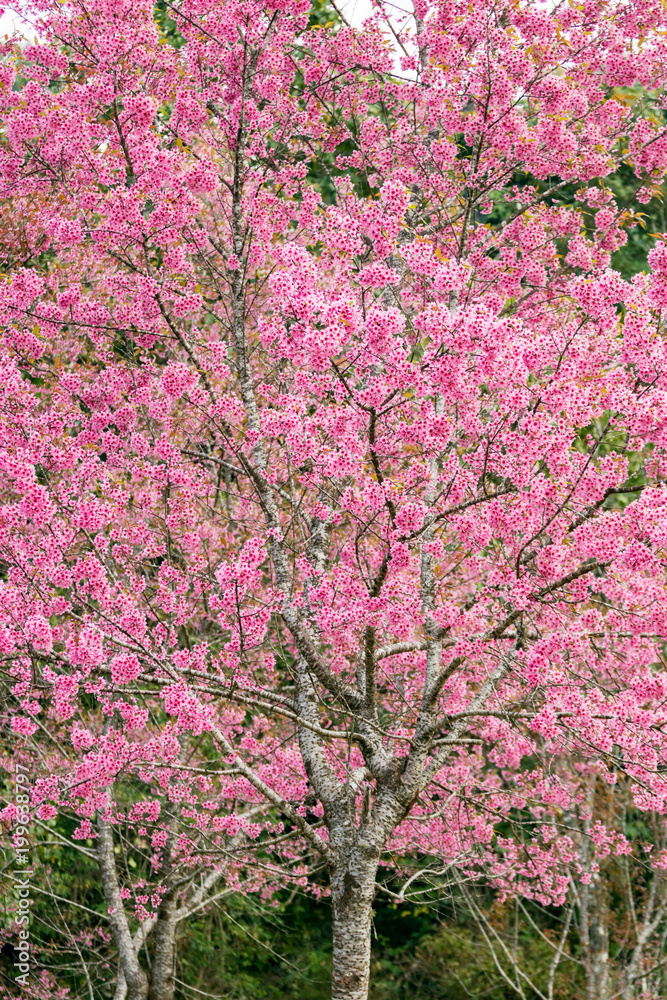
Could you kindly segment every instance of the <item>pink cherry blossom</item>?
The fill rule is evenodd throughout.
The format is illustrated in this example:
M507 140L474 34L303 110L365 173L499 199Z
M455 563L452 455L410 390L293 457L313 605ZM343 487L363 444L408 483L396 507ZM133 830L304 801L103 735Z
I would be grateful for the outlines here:
M43 822L63 813L74 820L73 843L94 842L122 994L142 1000L172 988L174 913L198 912L221 886L269 898L283 885L324 891L307 873L326 867L333 910L335 999L366 1000L369 973L371 911L377 884L390 878L417 892L423 861L546 905L562 903L574 879L586 886L598 861L581 862L581 829L592 830L595 857L645 849L587 806L595 782L663 821L667 813L664 642L667 635L667 357L661 309L667 302L667 257L661 233L640 273L627 280L611 265L667 172L665 8L655 0L556 5L424 2L402 20L381 1L361 31L343 23L310 29L308 3L185 0L168 8L185 44L169 45L147 0L74 4L34 0L39 42L3 48L0 171L7 266L0 283L0 546L0 634L5 718L15 736L5 767L17 788L22 767L31 773L31 807ZM141 928L166 942L167 959L147 970L132 940ZM135 883L122 873L113 847L122 835L144 866ZM612 176L623 167L635 175L637 196L628 206L615 196ZM385 34L388 17L405 52L396 58Z

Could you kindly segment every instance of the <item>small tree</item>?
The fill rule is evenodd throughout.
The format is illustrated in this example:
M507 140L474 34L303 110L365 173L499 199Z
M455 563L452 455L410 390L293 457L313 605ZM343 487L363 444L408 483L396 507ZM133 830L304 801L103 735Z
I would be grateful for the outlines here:
M667 917L667 880L664 873L665 825L663 817L635 806L631 792L632 780L620 772L612 785L580 762L577 775L562 776L568 785L573 779L580 785L574 809L552 816L554 824L568 830L577 854L577 865L564 906L558 915L558 922L546 935L534 917L555 917L531 903L532 915L520 899L508 900L494 911L485 909L468 885L459 888L468 913L492 959L499 976L519 997L525 993L550 1000L562 994L563 982L558 981L562 975L572 979L572 996L585 995L587 1000L610 1000L613 996L631 1000L636 996L659 997L664 995L664 945ZM521 925L524 939L532 939L531 928L547 955L540 964L532 963L539 976L533 975L517 945ZM498 921L504 908L504 920Z
M333 915L333 998L367 997L372 907L381 866L399 897L422 876L484 878L503 891L559 903L581 869L578 848L557 815L575 809L578 789L550 766L556 754L595 768L604 781L627 773L638 809L665 810L665 678L659 653L667 627L665 592L665 346L661 308L667 303L667 251L660 241L648 256L653 272L625 282L610 264L666 170L664 12L658 0L561 3L548 10L527 0L421 3L405 22L389 21L381 4L360 32L342 23L308 28L309 3L165 1L156 23L151 3L133 0L38 1L39 44L5 45L1 166L5 219L3 230L1 459L2 647L14 746L31 771L37 820L73 808L97 853L120 969L116 996L170 998L174 921L152 947L162 978L150 987L137 944L149 924L199 893L208 866L235 886L248 877L272 885L326 868ZM152 817L156 899L133 915L124 911L115 832L145 807ZM618 205L606 180L623 164L636 172L635 198Z

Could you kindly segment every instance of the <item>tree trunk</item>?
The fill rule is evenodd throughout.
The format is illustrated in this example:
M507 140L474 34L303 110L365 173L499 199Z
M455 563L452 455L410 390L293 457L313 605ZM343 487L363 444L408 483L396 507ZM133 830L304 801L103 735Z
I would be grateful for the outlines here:
M596 1000L608 1000L610 989L609 964L609 941L608 926L603 913L599 907L595 915L595 919L591 927L591 962L589 986L589 993Z
M586 1000L608 1000L610 989L608 913L608 900L600 876L596 874L589 885L580 886L580 935L582 946L584 967L586 978Z
M112 829L110 823L100 817L98 821L98 830L97 851L105 898L109 915L109 923L119 956L122 978L119 976L116 997L126 996L128 1000L146 1000L148 989L147 978L139 962L129 928L123 902L120 893L116 868ZM124 993L123 980L125 984Z
M333 874L331 882L333 929L332 1000L367 1000L369 986L372 906L375 893L375 879L378 861L353 858L344 870Z
M173 892L169 892L164 898L158 911L158 917L155 932L155 947L148 996L148 1000L173 1000L175 988L174 975L174 960L176 929L176 910Z

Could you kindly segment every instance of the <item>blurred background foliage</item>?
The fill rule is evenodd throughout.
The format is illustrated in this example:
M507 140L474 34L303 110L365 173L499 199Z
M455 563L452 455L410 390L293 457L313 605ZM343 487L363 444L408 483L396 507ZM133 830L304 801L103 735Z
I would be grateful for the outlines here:
M563 907L543 907L525 900L499 900L495 892L459 881L455 870L435 884L418 886L419 900L398 901L395 897L401 886L387 873L386 891L378 893L374 911L371 1000L460 1000L473 997L491 1000L577 1000L586 996L586 957L579 915L572 894ZM176 964L177 1000L209 997L233 1000L327 1000L330 994L331 924L329 900L301 889L282 893L269 904L254 896L231 894L180 926ZM114 995L116 966L113 945L106 930L106 912L91 840L81 845L91 856L67 843L76 821L61 817L34 828L30 859L33 866L31 942L37 967L54 972L57 983L70 989L70 1000L110 1000ZM598 920L604 920L609 934L609 965L613 981L627 961L632 942L632 906L639 915L653 876L635 860L610 857L602 863L596 890ZM0 931L0 985L15 996L13 930L16 906L12 885L13 855L7 850L0 857L2 900ZM654 836L646 819L628 810L622 823L627 836L650 842ZM560 945L563 956L552 974L553 957ZM152 941L142 955L147 964L151 961ZM650 992L647 999L666 995Z

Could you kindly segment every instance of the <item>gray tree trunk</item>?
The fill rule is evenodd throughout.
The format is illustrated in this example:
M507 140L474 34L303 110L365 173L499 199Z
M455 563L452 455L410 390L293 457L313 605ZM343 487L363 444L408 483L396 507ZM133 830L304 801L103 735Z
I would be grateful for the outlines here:
M114 852L113 836L111 825L100 817L98 821L98 830L97 851L105 898L109 911L109 922L118 952L122 976L126 985L126 1000L147 1000L148 984L147 978L139 962L129 928L118 882ZM116 996L124 994L119 976L119 991Z
M176 911L173 893L169 892L164 898L158 911L158 917L155 930L155 947L148 996L148 1000L173 1000L175 988L174 977L174 961L176 930Z
M333 932L332 1000L367 1000L369 985L371 944L371 924L377 866L377 861L353 856L345 870L332 873L331 886Z

